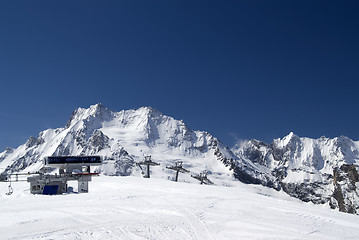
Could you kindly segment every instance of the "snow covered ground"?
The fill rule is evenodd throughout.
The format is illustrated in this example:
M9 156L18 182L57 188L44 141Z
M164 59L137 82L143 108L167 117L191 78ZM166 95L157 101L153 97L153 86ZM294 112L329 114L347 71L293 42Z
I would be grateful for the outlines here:
M302 202L285 194L262 186L246 185L236 181L234 187L208 186L179 182L179 183L157 178L146 179L137 177L113 177L102 176L95 178L89 185L89 194L76 194L76 182L72 182L74 193L54 196L34 195L29 194L29 185L25 182L13 183L14 191L13 195L6 195L8 184L0 181L0 239L137 239L237 239L358 239L359 233L359 216L332 211L326 207Z

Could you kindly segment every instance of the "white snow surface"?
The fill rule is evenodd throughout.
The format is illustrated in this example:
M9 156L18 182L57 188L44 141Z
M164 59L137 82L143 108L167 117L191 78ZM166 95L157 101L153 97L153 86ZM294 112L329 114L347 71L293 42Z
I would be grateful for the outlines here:
M13 183L14 191L13 195L5 195L7 188L7 183L0 183L0 239L67 239L123 239L130 240L159 239L179 240L188 239L204 240L215 239L221 240L226 239L236 240L241 239L316 239L358 239L359 233L359 216L332 211L328 211L326 207L302 202L283 193L257 185L246 185L235 181L235 187L211 186L170 181L158 178L118 177L101 176L93 179L89 187L91 192L82 194L76 194L76 182L74 182L74 193L51 196L30 194L28 183L24 182Z

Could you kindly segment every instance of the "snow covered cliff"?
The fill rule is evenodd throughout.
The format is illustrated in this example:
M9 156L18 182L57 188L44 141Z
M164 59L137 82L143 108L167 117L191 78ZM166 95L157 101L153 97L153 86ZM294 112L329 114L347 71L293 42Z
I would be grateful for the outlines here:
M354 213L359 213L359 197L358 193L359 181L358 169L359 163L359 143L343 136L332 139L324 137L317 139L305 138L301 138L291 133L282 139L276 139L270 144L254 140L245 141L237 144L232 150L239 158L246 159L259 164L269 169L278 180L283 190L292 196L307 202L309 201L320 204L328 204L332 208L339 208L340 211Z

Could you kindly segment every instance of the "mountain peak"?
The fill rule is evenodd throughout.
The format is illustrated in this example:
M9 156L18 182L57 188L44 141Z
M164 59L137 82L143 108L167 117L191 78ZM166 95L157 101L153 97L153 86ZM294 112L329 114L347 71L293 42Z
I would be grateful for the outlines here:
M102 109L108 109L101 104L102 103L98 103L93 105L92 105L88 108L92 111L100 111Z
M282 148L286 146L291 142L293 141L300 140L300 138L292 132L289 133L289 134L281 139L280 138L273 141L277 144L278 147Z
M295 136L296 136L292 131L284 138L291 138Z
M92 105L88 108L81 108L81 107L73 111L73 112L71 115L70 119L66 125L66 127L69 127L71 124L80 120L89 118L90 116L97 117L107 118L113 114L113 112L107 108L102 105L101 103L96 103L98 104Z
M147 112L149 115L156 114L162 115L162 113L156 109L150 106L144 106L146 107L142 107L138 109L138 110L142 111L140 110Z

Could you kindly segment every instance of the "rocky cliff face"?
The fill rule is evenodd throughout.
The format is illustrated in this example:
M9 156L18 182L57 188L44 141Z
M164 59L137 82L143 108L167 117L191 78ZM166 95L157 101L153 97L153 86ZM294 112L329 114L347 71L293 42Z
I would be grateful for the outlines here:
M355 213L359 214L359 202L358 191L359 181L358 177L359 155L359 143L353 141L346 137L342 137L331 139L324 137L317 139L301 138L291 133L282 139L276 139L270 144L255 140L245 141L235 146L232 150L238 157L249 160L265 167L270 170L279 182L283 190L290 195L307 202L310 201L317 204L327 204L332 208L345 212Z

